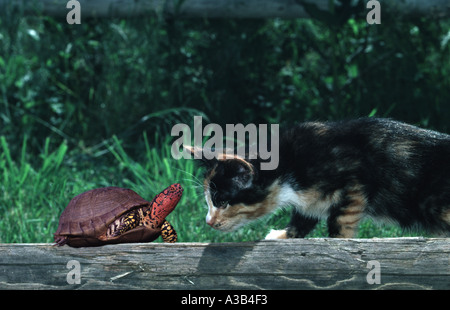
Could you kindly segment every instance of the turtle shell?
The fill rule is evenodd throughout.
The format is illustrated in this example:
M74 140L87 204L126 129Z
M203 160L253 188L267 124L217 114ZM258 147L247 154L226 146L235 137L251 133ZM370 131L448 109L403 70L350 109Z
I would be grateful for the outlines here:
M157 227L139 226L116 237L106 237L106 232L110 224L124 214L134 209L141 208L146 211L153 205L130 189L115 187L106 187L87 191L73 198L62 213L60 217L59 225L55 234L55 242L60 245L67 244L74 247L91 246L97 246L106 244L136 242L150 242L156 239L161 233L161 227Z

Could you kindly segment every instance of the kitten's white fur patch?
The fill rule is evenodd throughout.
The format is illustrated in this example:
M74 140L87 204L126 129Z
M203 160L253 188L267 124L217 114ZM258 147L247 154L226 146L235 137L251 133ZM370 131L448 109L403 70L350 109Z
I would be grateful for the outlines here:
M269 240L284 239L288 239L286 230L273 230L273 228L265 238L265 240Z
M288 184L281 184L280 191L278 197L278 206L281 207L289 205L293 205L297 208L299 212L307 216L322 218L326 218L328 215L329 207L340 200L341 191L338 190L331 194L323 198L319 190L311 189L296 191Z
M299 205L306 204L302 201L299 201L299 197L297 193L293 190L291 186L287 184L284 184L280 185L280 190L278 194L278 199L277 203L279 207L281 207L286 206L291 204L295 205ZM280 184L280 180L277 180L273 183L277 184Z

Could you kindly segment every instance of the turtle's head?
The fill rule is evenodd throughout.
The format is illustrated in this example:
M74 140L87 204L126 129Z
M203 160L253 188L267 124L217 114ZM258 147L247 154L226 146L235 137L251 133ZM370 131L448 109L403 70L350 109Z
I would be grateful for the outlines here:
M165 219L175 208L182 196L183 190L182 186L178 183L176 183L171 185L165 189L154 198L150 204L149 212L146 215L147 220L144 220L144 225L150 225L154 227L159 227L163 223Z
M163 192L167 190L168 194L169 195L174 197L178 197L178 199L180 199L182 195L183 191L181 184L177 183L171 185L167 188Z

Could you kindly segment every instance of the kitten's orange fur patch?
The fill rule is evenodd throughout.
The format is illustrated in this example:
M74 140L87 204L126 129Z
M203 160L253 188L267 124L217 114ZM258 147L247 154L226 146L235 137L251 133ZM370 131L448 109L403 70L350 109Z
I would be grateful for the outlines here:
M450 209L447 209L447 210L443 212L442 217L442 219L450 225Z
M343 214L337 217L336 221L340 228L338 237L347 238L354 237L360 221L363 215L366 203L366 198L357 186L356 188L352 190L347 193L347 198L351 200L350 204L343 209Z
M253 165L243 158L238 155L231 153L223 152L225 153L218 154L218 158L217 159L222 161L227 160L236 160L243 164L249 169L252 174L254 174L254 169Z
M278 207L278 202L280 190L278 183L274 183L269 189L269 194L264 201L252 205L240 204L230 205L225 208L217 208L213 206L210 195L209 190L206 190L206 197L208 204L208 213L207 220L211 226L219 230L228 231L236 229L249 222L262 216L270 213ZM210 183L205 182L205 186Z

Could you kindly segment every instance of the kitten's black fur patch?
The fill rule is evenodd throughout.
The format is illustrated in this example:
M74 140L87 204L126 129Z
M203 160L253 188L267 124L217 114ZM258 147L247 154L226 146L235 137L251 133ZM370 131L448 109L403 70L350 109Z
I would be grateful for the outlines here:
M324 216L328 218L329 235L333 237L344 237L351 236L363 215L389 220L397 223L404 228L421 228L431 232L450 234L450 136L387 119L364 118L354 120L337 122L313 122L301 123L286 130L280 134L279 165L276 170L258 170L260 159L248 160L228 159L205 161L207 181L213 204L219 208L232 208L236 205L261 206L269 196L272 202L275 189L282 195L288 193L293 197L289 203L296 205L287 232L287 237L303 237L313 229L319 218L318 212L325 212ZM247 168L250 162L253 170Z

